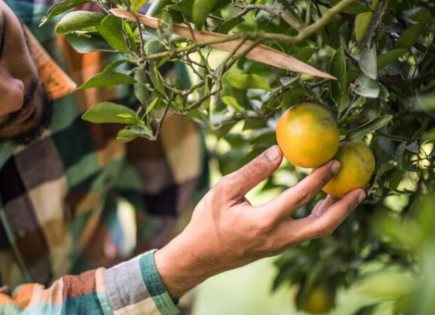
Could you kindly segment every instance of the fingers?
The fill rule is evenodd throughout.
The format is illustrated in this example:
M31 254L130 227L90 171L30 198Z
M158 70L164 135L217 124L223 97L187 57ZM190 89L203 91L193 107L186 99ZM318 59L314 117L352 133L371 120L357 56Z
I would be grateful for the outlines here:
M332 195L326 195L328 196L324 199L318 202L313 210L312 209L311 215L314 216L319 217L332 205L337 201L339 200L339 198L331 196Z
M265 216L271 217L278 222L292 214L298 209L310 201L332 177L339 171L340 165L338 161L332 161L315 170L310 175L306 177L297 185L287 190L271 201L259 207L259 211L263 211Z
M286 238L291 243L296 243L312 239L331 234L336 228L358 205L366 196L365 192L360 188L349 193L345 196L328 207L326 206L330 203L333 202L334 198L326 198L323 202L321 209L317 209L317 214L304 218L287 222L280 227L278 232L280 238Z
M274 145L260 155L238 170L223 177L215 187L215 189L220 191L226 198L233 200L238 200L263 180L270 176L278 167L280 165L282 158L282 153L280 149L277 145Z

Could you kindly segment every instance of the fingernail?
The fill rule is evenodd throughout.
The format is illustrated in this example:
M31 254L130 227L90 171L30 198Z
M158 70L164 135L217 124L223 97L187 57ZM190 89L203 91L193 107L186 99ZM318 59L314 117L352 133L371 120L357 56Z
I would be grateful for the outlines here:
M341 166L340 162L339 162L335 160L335 161L332 162L331 166L331 170L333 174L337 174L339 171L341 167Z
M277 160L280 156L280 151L279 147L275 145L275 146L270 147L265 153L266 158L271 162L273 162Z
M358 196L358 202L360 203L365 199L366 195L365 191L361 191Z

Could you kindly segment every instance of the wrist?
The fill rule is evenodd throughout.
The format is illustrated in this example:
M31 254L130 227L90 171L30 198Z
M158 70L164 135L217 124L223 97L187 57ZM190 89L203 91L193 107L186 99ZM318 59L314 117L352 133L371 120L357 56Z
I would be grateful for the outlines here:
M192 252L192 248L185 248L180 240L180 235L163 248L155 252L154 257L156 268L167 291L174 300L178 300L182 295L209 277L209 273L206 268L199 263L199 261Z

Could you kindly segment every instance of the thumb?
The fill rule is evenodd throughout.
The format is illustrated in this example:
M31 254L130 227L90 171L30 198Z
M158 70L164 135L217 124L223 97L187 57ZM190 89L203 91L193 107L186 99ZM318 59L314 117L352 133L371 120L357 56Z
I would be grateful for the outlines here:
M282 153L280 149L277 145L274 145L260 155L238 170L223 177L217 186L225 187L225 194L231 199L238 200L263 180L270 176L279 166L282 160Z

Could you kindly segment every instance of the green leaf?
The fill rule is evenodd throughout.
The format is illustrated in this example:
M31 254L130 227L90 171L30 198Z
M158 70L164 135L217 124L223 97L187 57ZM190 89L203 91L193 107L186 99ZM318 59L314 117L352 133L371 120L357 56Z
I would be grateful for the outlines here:
M233 17L223 22L220 26L218 30L221 33L226 34L235 27L245 21L242 17Z
M363 138L366 134L376 131L376 130L381 128L388 124L392 119L394 117L391 115L384 115L379 117L378 117L370 121L351 131L348 135L348 139L353 140L359 140Z
M106 66L103 72L113 71L116 68L122 64L129 62L129 60L127 59L117 59L113 61L108 65Z
M156 39L152 39L150 40L146 41L144 49L146 54L148 55L156 53L162 50L163 49L163 45L161 44L160 40Z
M124 128L119 131L116 137L116 140L121 141L119 142L125 143L129 142L139 137L140 136L126 128Z
M101 51L112 52L114 51L100 35L96 33L89 33L83 34L72 32L64 35L73 48L78 52L82 54L94 51Z
M368 77L363 75L364 76L360 76L355 82L355 85L354 92L359 95L364 97L371 98L378 98L380 93L380 89L376 81Z
M223 96L222 99L223 102L228 106L232 108L236 111L239 112L243 111L243 109L241 105L240 106L236 98L232 96Z
M162 101L160 97L155 97L148 105L146 109L146 113L144 114L148 115L156 106L157 105L161 103Z
M126 74L117 72L109 71L105 71L98 74L90 79L78 88L81 89L85 89L95 87L112 87L117 85L126 84L132 84L136 82L133 78Z
M355 19L355 24L354 29L355 37L358 43L362 42L367 31L370 25L370 24L373 14L372 12L364 12L357 14L357 15Z
M342 112L346 107L349 102L348 89L346 60L343 47L341 46L337 49L330 62L329 69L330 74L336 77L338 80L330 80L330 91L331 97L334 101L339 112Z
M384 271L376 273L367 276L357 284L355 289L358 294L378 299L385 300L396 299L412 293L416 286L416 282L408 275L403 270L402 272L396 271Z
M424 24L429 25L432 23L432 16L431 12L427 9L423 7L418 7L411 9L404 12L404 16L412 21Z
M157 29L157 33L160 39L162 39L168 41L170 40L173 34L173 21L171 16L166 10L161 13L159 17L159 21Z
M414 106L415 110L422 111L420 110L427 111L434 111L435 109L435 93L429 93L431 94L419 95L415 96L417 97L412 98L412 102Z
M39 26L41 26L54 17L65 12L81 5L87 2L87 0L65 0L60 2L59 2L52 6L43 17Z
M145 86L147 84L146 80L146 76L144 71L139 68L135 70L134 74L134 78L136 81L133 86L134 93L136 97L142 105L145 108L150 98L148 91Z
M400 57L404 55L407 51L408 50L404 49L400 48L401 49L394 49L385 53L380 54L377 58L378 69L380 70L381 69L390 63L396 60Z
M397 41L395 47L398 48L408 49L412 47L418 39L423 32L425 27L423 23L418 23L411 26L404 31Z
M304 62L307 62L317 50L317 48L307 46L302 48L298 51L298 52L296 56L297 59Z
M154 65L150 70L149 72L149 76L155 90L160 93L160 95L165 97L167 94L162 82L164 79L162 78L157 66Z
M189 17L192 17L193 8L194 4L194 0L183 0L178 3L169 7L169 9L178 11L185 15Z
M193 4L192 15L192 20L197 28L202 28L202 27L205 23L208 16L213 10L218 1L219 0L194 0Z
M112 47L116 50L122 53L128 53L128 48L123 36L122 20L119 18L112 15L107 15L101 22L97 27L98 31L102 36L109 44Z
M364 48L361 52L359 63L361 69L364 74L368 77L374 80L376 80L377 76L377 67L376 48L373 44L371 48Z
M433 129L429 131L424 135L424 139L429 140L427 141L435 142L435 129Z
M64 34L75 31L82 30L82 29L98 25L104 17L102 14L94 12L84 11L74 11L70 12L63 16L56 26L56 32L59 34Z
M226 75L226 80L234 87L241 90L245 90L249 88L257 88L266 90L270 90L271 89L269 85L261 76L256 74L240 73L230 73Z
M359 13L369 11L370 9L370 8L358 1L356 1L348 5L344 11L346 13L354 15ZM332 0L330 1L334 4L338 4L341 0ZM366 2L368 1L363 1Z
M96 123L109 123L132 124L143 124L142 120L137 116L136 112L128 107L118 104L111 102L100 102L92 107L81 116L84 120Z

